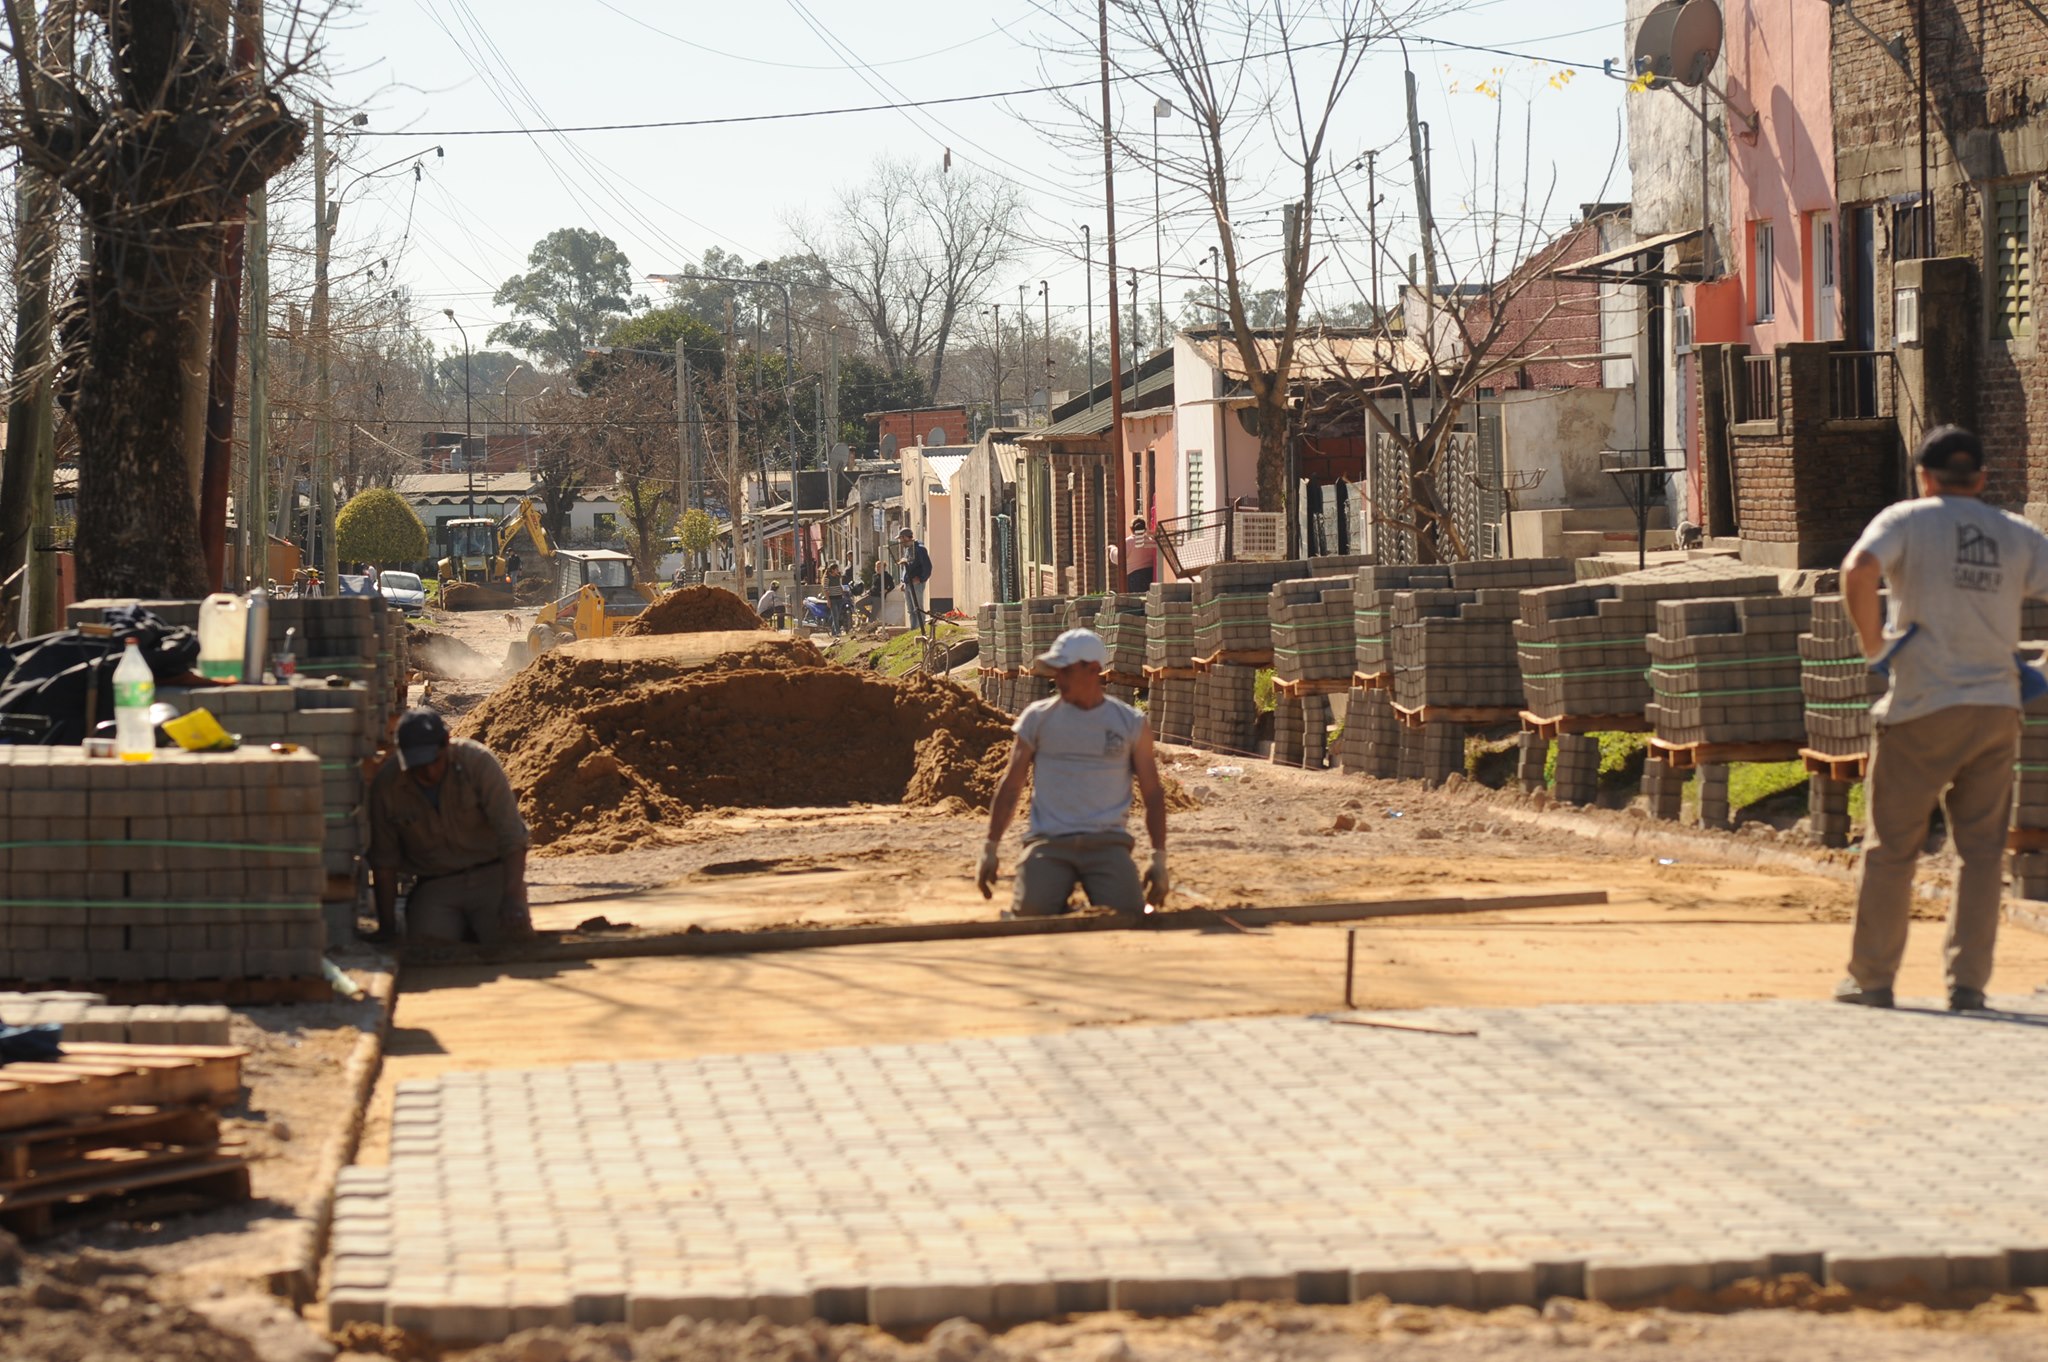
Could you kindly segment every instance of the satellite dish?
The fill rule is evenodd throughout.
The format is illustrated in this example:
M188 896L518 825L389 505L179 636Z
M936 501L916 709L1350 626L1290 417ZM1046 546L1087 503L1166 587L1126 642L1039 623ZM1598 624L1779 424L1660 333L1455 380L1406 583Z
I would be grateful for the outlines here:
M1664 0L1647 15L1638 29L1633 54L1636 73L1649 76L1654 87L1676 83L1691 87L1700 86L1719 57L1725 28L1722 13L1716 0Z
M849 445L841 442L833 445L829 453L829 460L831 465L836 468L844 468L850 461L852 452Z
M947 436L943 427L934 426L927 434L923 443L928 447L939 447L947 444Z
M881 441L880 448L880 454L883 459L893 458L898 454L899 444L897 437L892 433L884 436Z

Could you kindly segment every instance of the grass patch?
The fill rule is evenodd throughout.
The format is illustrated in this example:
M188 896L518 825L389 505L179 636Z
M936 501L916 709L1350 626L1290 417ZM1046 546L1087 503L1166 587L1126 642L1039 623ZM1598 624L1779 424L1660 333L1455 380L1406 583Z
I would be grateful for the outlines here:
M1803 791L1807 781L1807 773L1801 760L1764 763L1732 763L1729 775L1729 802L1732 811L1767 801L1796 790Z
M916 671L923 664L925 637L914 631L898 636L879 648L863 644L866 656L852 665L868 665L885 676L903 676ZM939 621L933 635L940 643L950 643L964 636L971 637L975 631L965 626Z
M1651 734L1643 733L1623 733L1603 732L1589 735L1598 741L1600 748L1599 783L1604 787L1640 784L1643 766L1648 751ZM1544 776L1546 784L1554 787L1557 747L1553 741L1545 761Z
M1256 672L1254 693L1257 709L1261 712L1270 712L1276 710L1277 700L1274 668L1262 667Z

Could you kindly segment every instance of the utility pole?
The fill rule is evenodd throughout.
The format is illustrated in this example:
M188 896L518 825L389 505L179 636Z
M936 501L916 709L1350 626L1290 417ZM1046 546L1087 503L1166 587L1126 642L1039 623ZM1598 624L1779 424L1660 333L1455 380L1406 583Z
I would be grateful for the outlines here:
M1000 325L1000 303L990 305L994 321L994 343L992 348L994 364L991 426L1001 424L1000 406L1001 382L1002 337Z
M57 186L48 176L24 163L17 166L15 187L17 232L14 257L17 309L4 464L0 466L0 583L24 568L18 625L24 637L54 630L54 558L40 550L38 531L48 526L54 468L54 423L50 297L56 241ZM11 0L27 52L15 54L19 62L52 55L37 50L70 44L70 7L51 4L40 34L34 0ZM33 77L43 98L57 102L48 81Z
M1163 220L1160 189L1159 127L1161 120L1174 112L1172 102L1160 96L1155 103L1153 122L1153 160L1155 199L1155 220L1154 224L1155 248L1156 292L1161 343L1165 332L1165 318L1163 298Z
M1084 286L1086 293L1087 363L1088 361L1089 390L1091 395L1096 384L1093 318L1092 304L1093 288L1091 229L1088 224L1082 224L1084 248Z
M1116 244L1113 141L1108 29L1108 0L1098 0L1100 83L1105 184L1107 292L1112 366L1110 389L1112 412L1112 466L1105 480L1105 534L1111 536L1119 534L1126 519L1123 506L1123 488L1126 480L1121 469L1121 448L1124 437L1122 387L1115 365L1120 362L1120 334L1115 302ZM1122 589L1126 566L1119 562L1108 572L1110 590Z
M691 505L695 490L693 446L690 434L690 392L688 363L683 342L679 336L674 355L675 399L679 447L678 481L676 495L678 522L683 511Z
M1031 413L1033 396L1028 377L1028 309L1026 285L1021 282L1018 286L1018 311L1020 335L1019 371L1026 381L1026 417L1028 423Z
M247 478L241 522L245 532L244 564L246 585L252 589L268 582L268 419L270 290L267 223L267 187L257 187L250 196L246 259L248 278L248 305L252 335L248 349ZM261 0L249 0L249 23L261 57Z
M1408 125L1412 166L1418 206L1418 217L1424 265L1426 296L1425 300L1426 316L1432 314L1436 303L1437 275L1436 249L1428 159L1423 150L1423 126L1419 119L1416 77L1411 69L1405 72Z
M329 265L333 224L329 218L327 189L328 159L324 105L314 105L314 173L315 283L312 304L311 339L315 348L316 372L313 477L315 539L324 595L338 592L338 561L333 532L334 512L331 414L331 364L329 324Z
M1054 375L1054 363L1050 340L1049 295L1049 282L1042 279L1040 290L1043 320L1042 333L1046 379L1048 419L1050 415Z
M226 224L214 294L199 505L199 525L209 587L218 588L228 586L226 521L233 462L235 392L239 369L240 327L248 200L245 196ZM246 75L256 67L257 51L249 27L248 4L237 4L235 16L237 33L227 33L226 6L222 7L219 47L227 54L231 68Z
M1131 307L1133 326L1131 361L1133 372L1132 382L1135 396L1136 372L1139 366L1142 349L1142 325L1139 313L1140 301L1140 279L1134 267L1130 269L1128 282L1132 300Z
M732 530L736 575L743 599L752 604L758 594L751 590L746 546L742 537L741 520L746 509L740 446L737 395L736 333L733 295L729 290L725 308L726 332L725 341L728 412L728 493L731 504L728 508Z
M1368 177L1368 242L1371 259L1372 284L1371 301L1375 326L1382 323L1380 279L1380 246L1376 222L1376 164L1377 150L1368 150L1365 154Z

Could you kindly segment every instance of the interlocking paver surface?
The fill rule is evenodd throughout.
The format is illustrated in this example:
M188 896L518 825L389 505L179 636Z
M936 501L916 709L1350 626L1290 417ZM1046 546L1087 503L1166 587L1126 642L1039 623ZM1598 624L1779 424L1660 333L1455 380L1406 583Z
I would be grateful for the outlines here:
M1773 1003L1425 1010L1386 1015L1402 1025L1477 1029L1476 1038L1363 1028L1299 1017L1220 1021L936 1043L444 1075L397 1089L389 1167L346 1170L336 1208L334 1314L468 1338L569 1319L655 1324L678 1314L921 1322L957 1313L989 1317L1118 1305L1167 1310L1239 1297L1366 1295L1498 1305L1557 1291L1617 1298L1774 1269L1824 1270L1861 1285L2048 1279L2048 1016L1999 1021L1777 1001Z

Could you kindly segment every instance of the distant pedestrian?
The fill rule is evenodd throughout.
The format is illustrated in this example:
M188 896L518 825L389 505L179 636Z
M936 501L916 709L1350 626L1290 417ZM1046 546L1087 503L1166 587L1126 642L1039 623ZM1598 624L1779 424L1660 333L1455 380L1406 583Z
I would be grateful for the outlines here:
M1120 553L1117 545L1110 545L1111 558L1125 567L1125 591L1129 593L1146 593L1155 579L1157 552L1156 545L1148 533L1145 518L1137 517L1130 522L1130 533L1123 542Z
M825 567L824 586L826 596L828 621L831 632L836 636L844 634L849 626L849 594L841 567L837 562L828 562Z
M992 896L1002 838L1028 780L1032 789L1029 817L1008 917L1051 916L1064 913L1077 882L1093 905L1132 913L1163 904L1168 891L1165 799L1146 716L1104 692L1101 676L1109 655L1103 640L1089 629L1064 631L1036 661L1038 671L1052 675L1059 694L1030 704L1017 719L1010 763L993 799L988 834L977 871L977 884L985 898ZM1126 828L1134 784L1142 797L1151 858L1142 880L1132 857L1133 840Z
M778 630L787 626L787 607L779 588L779 582L771 582L758 598L756 609L762 620Z
M1871 522L1844 562L1842 592L1867 658L1889 677L1889 689L1870 711L1876 726L1866 786L1868 814L1849 976L1836 990L1838 1001L1891 1008L1894 980L1907 944L1915 867L1938 801L1944 811L1951 841L1961 861L1947 928L1945 958L1950 1011L1983 1009L2000 918L2003 862L2021 720L2021 613L2024 600L2048 598L2048 538L2026 521L1984 504L1985 458L1977 435L1949 425L1927 432L1916 457L1921 498L1891 505ZM1890 588L1890 620L1881 619L1880 578Z
M925 593L934 568L928 552L909 527L905 527L898 535L900 572L911 629L921 632L926 630L927 618Z

